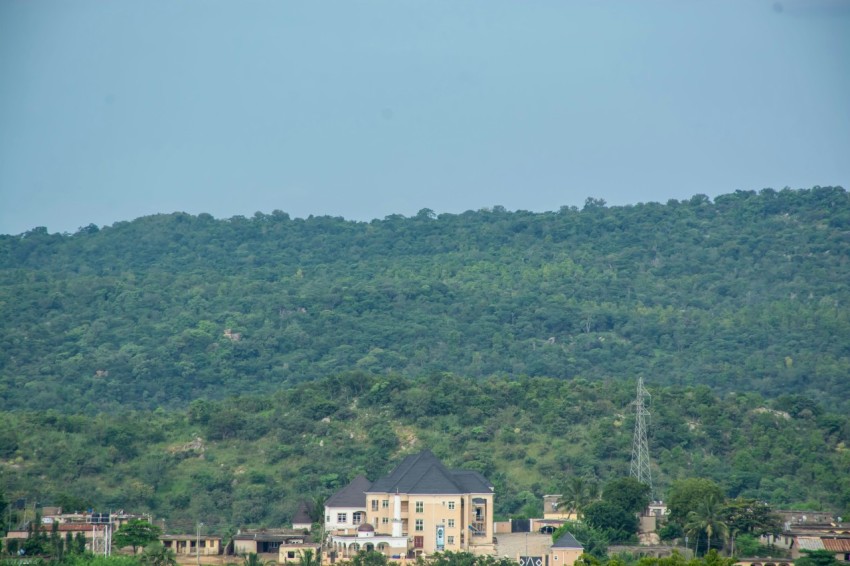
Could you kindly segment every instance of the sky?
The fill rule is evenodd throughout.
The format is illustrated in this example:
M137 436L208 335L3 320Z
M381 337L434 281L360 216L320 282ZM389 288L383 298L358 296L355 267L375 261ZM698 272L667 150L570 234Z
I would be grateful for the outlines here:
M365 221L393 214L412 216L425 207L438 213L457 213L500 205L510 210L543 211L582 205L589 196L617 205L771 188L850 185L850 0L373 0L259 1L177 0L0 0L0 234L19 234L36 227L70 234L91 223L101 226L156 213L208 213L220 218L281 210L295 217L330 215Z

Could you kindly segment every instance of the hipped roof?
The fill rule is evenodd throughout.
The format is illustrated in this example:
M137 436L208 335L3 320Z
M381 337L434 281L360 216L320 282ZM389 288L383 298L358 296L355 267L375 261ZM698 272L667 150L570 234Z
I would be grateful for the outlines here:
M492 485L480 473L469 470L448 470L430 450L424 450L420 453L408 456L387 476L376 481L366 491L370 493L440 494L491 493Z

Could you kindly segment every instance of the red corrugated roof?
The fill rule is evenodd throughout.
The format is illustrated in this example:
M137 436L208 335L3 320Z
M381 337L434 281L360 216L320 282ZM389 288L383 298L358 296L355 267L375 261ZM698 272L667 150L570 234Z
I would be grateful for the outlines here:
M832 538L822 538L823 545L825 549L834 552L839 553L850 553L850 539L842 538L830 539Z

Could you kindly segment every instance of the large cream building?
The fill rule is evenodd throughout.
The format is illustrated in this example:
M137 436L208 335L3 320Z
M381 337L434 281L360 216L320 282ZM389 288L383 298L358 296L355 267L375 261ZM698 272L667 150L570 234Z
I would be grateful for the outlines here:
M403 551L407 556L427 555L442 551L466 551L478 554L493 554L495 550L493 540L493 486L478 472L466 470L449 470L430 451L426 450L407 457L387 476L376 481L365 489L365 525L371 526L371 530L359 529L355 537L333 536L333 545L345 556L353 549L373 548L395 556Z

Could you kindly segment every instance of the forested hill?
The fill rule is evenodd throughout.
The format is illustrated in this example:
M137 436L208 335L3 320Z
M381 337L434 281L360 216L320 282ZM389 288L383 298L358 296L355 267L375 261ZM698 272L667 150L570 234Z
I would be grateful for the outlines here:
M611 208L591 198L584 208L545 213L509 212L500 207L455 215L422 211L414 217L393 216L366 223L327 217L293 219L283 212L219 220L207 215L157 215L98 229L92 225L72 235L49 234L46 228L0 238L0 394L6 409L57 407L75 412L185 405L192 398L268 392L287 385L353 369L418 376L444 371L475 379L492 375L634 380L640 374L651 384L706 384L720 391L756 391L769 396L801 392L834 409L850 411L850 198L843 188L815 188L808 190L737 192L711 200L701 195L686 201Z

